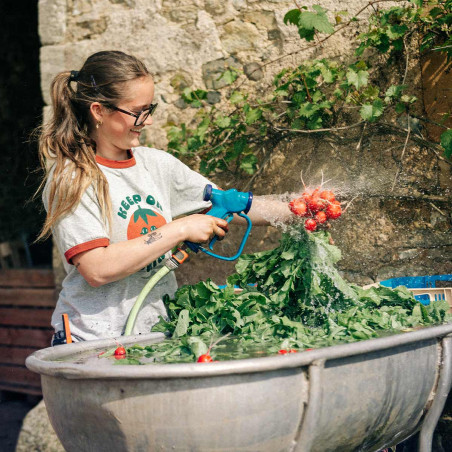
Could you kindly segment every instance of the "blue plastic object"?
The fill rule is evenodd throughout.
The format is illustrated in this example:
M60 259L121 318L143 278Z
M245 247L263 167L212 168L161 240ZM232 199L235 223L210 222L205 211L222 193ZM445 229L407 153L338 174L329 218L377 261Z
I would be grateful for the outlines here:
M195 252L201 251L213 257L228 261L236 260L242 252L252 227L251 219L246 214L250 209L252 204L253 196L252 192L239 192L235 189L224 191L214 188L209 184L205 186L204 195L204 201L212 201L212 207L207 214L215 217L225 219L229 224L232 220L235 213L245 219L247 223L247 227L238 250L235 255L228 257L217 254L213 252L213 247L218 239L216 235L209 243L209 250L199 244L191 242L185 242L190 249Z
M386 287L394 288L398 286L405 286L408 288L436 288L436 281L452 281L452 274L447 274L445 275L415 276L413 277L400 277L388 279L380 282L380 284ZM416 295L415 298L423 304L426 305L430 304L430 300L428 295Z

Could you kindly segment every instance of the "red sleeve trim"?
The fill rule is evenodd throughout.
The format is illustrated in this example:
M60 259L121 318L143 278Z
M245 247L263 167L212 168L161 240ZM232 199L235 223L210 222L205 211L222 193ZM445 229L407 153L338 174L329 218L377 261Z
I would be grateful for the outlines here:
M68 263L72 265L72 258L78 254L82 253L82 252L86 251L100 247L105 247L110 244L109 239L105 238L100 238L94 240L83 243L75 246L66 251L64 254Z

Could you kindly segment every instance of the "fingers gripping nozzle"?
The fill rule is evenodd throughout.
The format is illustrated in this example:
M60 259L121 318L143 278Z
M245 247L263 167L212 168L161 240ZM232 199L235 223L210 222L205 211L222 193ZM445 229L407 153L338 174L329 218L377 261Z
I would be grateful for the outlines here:
M252 227L252 223L250 219L247 215L251 207L254 195L250 192L240 192L235 189L225 191L213 188L211 184L205 186L203 197L204 201L211 201L212 207L206 214L226 220L229 224L232 220L235 213L245 219L247 223L247 227L238 250L234 256L228 257L213 253L213 247L218 239L216 235L209 243L209 247L210 251L200 245L189 242L185 242L191 250L196 252L200 250L209 255L224 260L231 261L237 259L242 252Z

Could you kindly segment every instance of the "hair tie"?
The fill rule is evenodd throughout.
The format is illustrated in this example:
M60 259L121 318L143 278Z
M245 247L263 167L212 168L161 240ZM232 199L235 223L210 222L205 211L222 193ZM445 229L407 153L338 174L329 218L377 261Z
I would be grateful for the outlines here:
M75 83L78 79L79 75L79 71L70 71L70 76L69 80L71 81L75 81Z

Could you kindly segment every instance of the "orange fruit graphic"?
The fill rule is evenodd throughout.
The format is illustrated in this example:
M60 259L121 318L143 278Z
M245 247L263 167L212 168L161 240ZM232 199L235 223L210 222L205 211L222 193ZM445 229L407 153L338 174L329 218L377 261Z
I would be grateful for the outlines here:
M150 209L144 209L138 206L138 208L133 214L130 219L129 224L127 230L127 239L129 240L148 233L167 223L164 217L158 213Z

